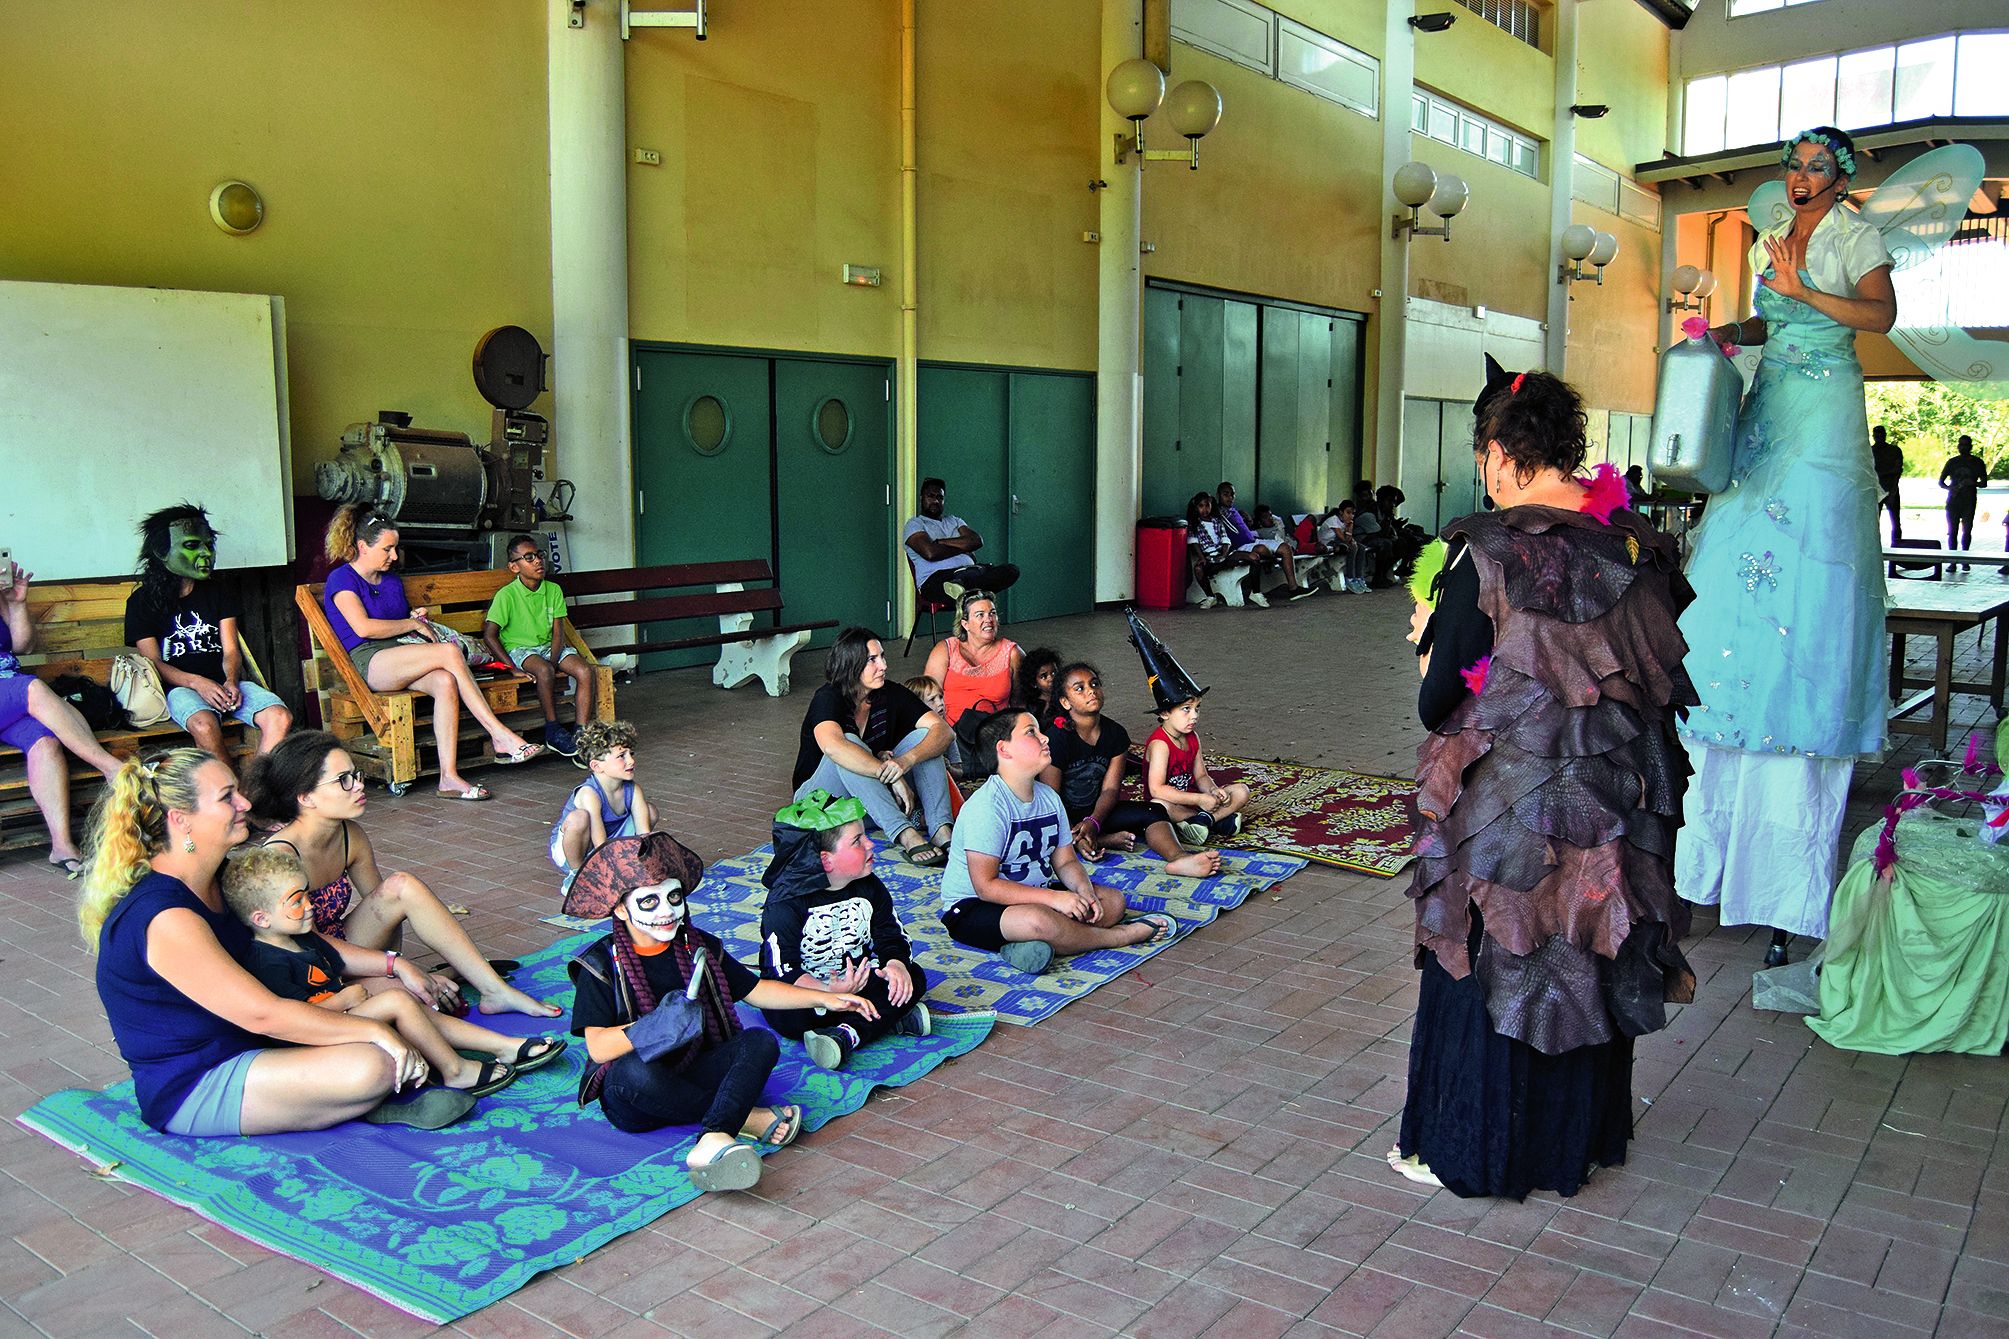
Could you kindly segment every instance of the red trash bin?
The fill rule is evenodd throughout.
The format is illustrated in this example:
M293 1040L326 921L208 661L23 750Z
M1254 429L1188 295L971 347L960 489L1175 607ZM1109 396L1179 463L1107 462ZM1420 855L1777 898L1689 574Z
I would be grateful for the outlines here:
M1184 607L1187 580L1186 525L1182 519L1169 517L1146 517L1137 524L1135 586L1137 606L1150 610L1169 610Z

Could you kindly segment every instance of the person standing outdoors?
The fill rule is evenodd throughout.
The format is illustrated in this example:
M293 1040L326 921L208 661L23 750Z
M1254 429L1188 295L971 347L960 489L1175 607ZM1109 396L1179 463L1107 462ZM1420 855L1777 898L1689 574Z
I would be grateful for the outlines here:
M1940 486L1947 491L1946 510L1949 549L1971 550L1973 524L1979 489L1989 481L1987 464L1974 453L1971 436L1963 435L1958 439L1957 453L1945 462L1939 480ZM1969 570L1970 564L1960 563L1961 570Z

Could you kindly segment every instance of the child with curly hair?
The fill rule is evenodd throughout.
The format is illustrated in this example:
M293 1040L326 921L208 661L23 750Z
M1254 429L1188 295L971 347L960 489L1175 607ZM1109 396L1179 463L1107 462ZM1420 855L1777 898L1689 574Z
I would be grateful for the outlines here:
M641 835L656 828L656 814L635 780L637 732L628 722L592 720L577 732L577 761L587 769L589 778L570 793L549 837L549 853L554 864L562 873L561 893L569 884L587 855L613 837Z

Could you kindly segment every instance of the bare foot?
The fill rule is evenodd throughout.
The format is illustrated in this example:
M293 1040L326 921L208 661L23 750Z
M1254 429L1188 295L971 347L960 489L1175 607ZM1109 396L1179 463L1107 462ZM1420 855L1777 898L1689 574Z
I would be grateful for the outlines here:
M1210 877L1218 872L1220 865L1220 852L1213 850L1203 850L1166 862L1166 872L1177 876L1201 878Z
M1411 1181L1434 1188L1442 1188L1442 1183L1419 1158L1413 1155L1404 1158L1397 1146L1391 1148L1386 1155L1386 1160L1391 1169Z
M559 1007L535 999L512 987L505 985L502 989L491 994L482 995L477 1006L480 1013L487 1015L514 1013L537 1017L558 1017L563 1011Z

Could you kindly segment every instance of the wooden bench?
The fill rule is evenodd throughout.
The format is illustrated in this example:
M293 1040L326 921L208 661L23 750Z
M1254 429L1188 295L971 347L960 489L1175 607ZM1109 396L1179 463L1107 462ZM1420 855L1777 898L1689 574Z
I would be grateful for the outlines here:
M139 583L135 577L32 583L29 589L29 610L37 629L33 651L19 655L23 667L46 680L73 673L106 685L115 656L138 653L124 644L124 616L127 599ZM47 844L47 833L27 787L24 756L17 750L0 745L0 850ZM193 741L170 719L151 726L95 732L105 750L122 758ZM72 810L85 809L103 785L98 773L67 753ZM226 748L236 757L255 751L255 733L230 718L221 720ZM246 646L246 664L253 676L263 680Z
M1984 583L1891 582L1886 624L1891 639L1889 731L1923 735L1932 739L1936 757L1946 754L1952 693L1985 695L2000 717L2004 704L2005 670L2009 670L2009 585L1991 579ZM1964 631L1990 622L1994 622L1992 670L1988 684L1953 680L1954 639ZM1933 678L1929 679L1905 675L1905 640L1911 635L1932 636L1938 644ZM1930 704L1931 716L1916 720L1908 718ZM1905 688L1923 689L1905 698Z
M430 719L430 695L408 691L378 692L367 685L337 638L321 604L322 584L297 586L294 603L310 635L310 657L302 664L306 688L319 699L323 727L341 739L359 769L401 795L418 776L437 774L437 759L429 743L421 747L419 724ZM494 593L515 576L504 570L419 574L403 578L410 607L426 609L431 619L477 638ZM472 670L490 709L514 728L541 723L542 715L533 682L519 671ZM596 685L595 718L614 719L613 676L576 632L577 624L567 640L594 668ZM494 750L484 730L463 712L460 757L461 767L494 763ZM577 576L560 582L570 594Z
M836 619L755 627L755 615L770 614L778 617L785 604L767 561L756 559L572 573L560 579L568 595L603 598L572 605L571 618L581 630L637 626L639 635L633 640L599 645L602 654L663 652L717 646L723 650L711 676L715 685L729 690L757 677L770 697L788 694L791 659L815 631L837 626ZM697 617L717 617L719 632L673 638L652 638L640 631L645 625ZM703 593L646 594L704 587ZM614 595L632 595L630 599L605 599ZM767 583L754 589L747 583Z

